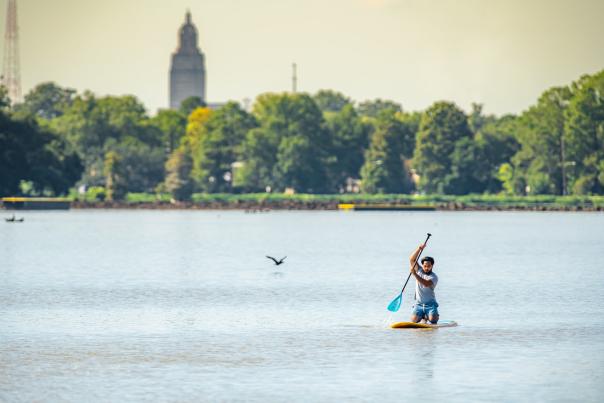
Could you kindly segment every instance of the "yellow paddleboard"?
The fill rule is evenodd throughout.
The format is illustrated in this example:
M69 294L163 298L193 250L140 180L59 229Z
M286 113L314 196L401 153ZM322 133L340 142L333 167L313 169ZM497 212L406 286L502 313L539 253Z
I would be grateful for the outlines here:
M441 321L440 323L434 324L417 323L411 322L397 322L390 325L391 328L399 329L410 328L422 328L426 329L446 327L453 327L458 325L455 321Z

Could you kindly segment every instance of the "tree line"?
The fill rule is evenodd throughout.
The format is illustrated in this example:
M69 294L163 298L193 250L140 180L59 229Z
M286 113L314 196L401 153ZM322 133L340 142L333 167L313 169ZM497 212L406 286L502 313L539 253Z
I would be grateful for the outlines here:
M87 91L81 94L53 83L43 83L31 90L21 103L10 106L5 89L0 89L0 195L59 195L83 185L108 199L120 200L129 192L171 193L175 199L188 200L194 192L215 193L285 192L326 194L359 191L366 193L481 194L537 195L604 194L604 70L593 75L586 75L567 86L550 88L530 108L518 115L495 116L484 114L482 105L474 104L468 114L452 102L440 101L420 112L406 112L398 103L380 99L356 103L338 91L322 90L315 94L295 93L267 93L259 96L249 112L233 101L213 111L195 97L185 100L179 110L161 110L151 117L141 102L132 96L99 96Z

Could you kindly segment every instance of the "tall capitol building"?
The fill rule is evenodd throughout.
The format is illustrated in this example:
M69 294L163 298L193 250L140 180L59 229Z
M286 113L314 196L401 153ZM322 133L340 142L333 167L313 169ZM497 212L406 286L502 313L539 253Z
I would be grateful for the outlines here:
M178 109L182 101L189 97L194 96L200 97L203 102L206 102L206 79L205 60L204 55L198 47L198 34L197 29L191 21L191 14L188 10L186 14L185 23L180 27L179 34L179 42L177 50L172 55L170 73L170 108L174 109Z

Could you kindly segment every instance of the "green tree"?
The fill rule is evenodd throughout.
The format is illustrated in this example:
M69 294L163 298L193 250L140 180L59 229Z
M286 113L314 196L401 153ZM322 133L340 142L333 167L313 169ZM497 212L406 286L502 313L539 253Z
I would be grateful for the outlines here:
M272 175L273 168L276 164L277 160L276 150L278 146L278 139L274 132L269 131L265 129L257 128L249 131L243 144L241 167L234 172L233 183L235 186L249 192L265 191L265 189L269 188L273 189L276 185Z
M232 192L233 174L233 165L240 157L242 153L242 146L248 131L257 126L254 117L245 111L236 102L230 102L212 114L204 125L196 148L192 150L194 157L195 165L193 169L193 176L200 189L207 192Z
M14 113L18 116L35 116L40 119L49 120L53 119L62 115L66 109L70 107L76 93L75 89L63 88L52 82L46 82L38 85L25 95L23 103L14 105Z
M208 106L200 97L196 96L192 96L183 100L180 105L179 112L187 118L195 109L200 108L204 108Z
M65 110L64 114L52 120L50 126L54 130L69 141L84 161L85 171L82 181L91 186L103 186L105 182L103 170L106 153L115 149L115 144L126 144L139 142L153 148L163 149L162 131L150 123L144 107L134 96L96 98L91 92L86 92L81 96L75 96L71 106ZM127 155L120 153L121 158L128 159Z
M166 188L172 195L175 200L185 201L190 200L193 193L194 187L193 181L191 177L192 165L192 159L189 152L186 151L184 147L180 147L172 154L166 163L166 171L167 173L165 182Z
M144 141L148 140L156 145L161 145L161 140L154 129L152 136L147 136L146 129L141 123L147 118L144 106L132 96L96 98L91 92L86 92L81 96L77 96L70 107L59 117L53 120L52 127L58 132L64 135L76 148L80 154L87 154L94 149L101 149L108 139L120 140L128 136L140 139Z
M517 135L521 148L512 160L515 174L523 176L527 192L531 194L565 194L565 178L562 173L566 167L565 161L564 138L565 115L569 100L572 94L568 87L556 87L548 90L543 93L536 104L523 113L519 120Z
M155 127L161 131L162 143L165 145L167 154L171 154L177 147L179 145L182 138L185 134L187 121L187 117L180 112L174 110L167 109L163 110L160 110L154 117L150 119L149 124L154 127Z
M511 164L506 162L501 165L498 170L496 178L502 183L502 190L504 194L511 195L518 194L522 194L525 184L526 183L519 183L514 174L514 169Z
M570 183L573 193L578 194L604 194L604 70L592 76L585 76L573 84L573 95L566 111L565 132L566 155L565 166L568 161L571 169L569 173Z
M450 170L443 179L442 184L443 193L448 194L459 194L480 193L484 192L489 176L489 170L482 145L471 137L464 137L455 142L453 151L450 157L451 164Z
M116 151L110 151L105 155L104 166L104 172L106 183L105 181L106 196L107 200L111 201L119 199L123 199L126 193L123 179L118 175L119 166L121 158L119 156Z
M401 151L405 158L406 159L412 159L416 144L416 139L422 117L422 113L418 112L397 112L394 116L401 122L402 126L397 126L400 140L401 142ZM388 116L387 112L384 116Z
M501 119L493 117L475 127L480 127L479 132L470 137L464 137L454 142L454 149L451 155L450 171L446 174L442 183L444 193L449 194L490 193L499 193L503 187L502 179L509 180L508 176L501 176L501 165L508 162L513 155L518 151L518 144L514 136L516 119L512 116L506 116ZM510 174L506 170L504 174Z
M509 165L510 171L505 171L507 176L501 176L501 166L509 163L511 159L520 149L520 145L516 138L518 123L518 118L512 115L507 115L483 125L480 130L475 136L475 141L478 147L478 154L477 159L479 162L477 169L481 171L472 173L482 184L482 189L476 192L498 193L503 190L517 189L520 185L513 176L513 167ZM502 178L510 181L506 187Z
M358 108L358 112L360 115L377 118L379 114L384 111L398 112L402 112L402 106L395 102L388 100L377 99L365 101L359 104Z
M371 135L371 142L365 156L365 162L361 169L362 189L365 193L409 193L413 188L406 160L411 156L414 133L397 118L393 110L387 110L380 113L375 132Z
M312 192L321 193L331 190L327 174L326 164L330 142L329 133L325 128L325 122L321 112L311 97L305 94L286 94L265 94L258 97L253 112L259 123L259 127L250 131L243 146L244 164L237 182L247 189L259 190L269 186L273 189L282 191L286 188L293 188L299 192Z
M331 135L332 140L330 152L329 167L329 171L336 188L345 189L346 181L349 177L355 179L360 177L360 169L364 162L364 153L368 147L369 143L369 133L371 128L369 124L364 123L351 104L347 104L340 111L331 115L327 119L327 127Z
M503 187L503 180L507 181L506 189L513 185L508 182L513 179L513 175L510 176L512 167L507 165L503 172L500 166L509 162L510 158L518 151L519 146L514 136L516 125L514 116L505 116L500 119L493 118L490 122L480 125L480 131L471 137L465 137L456 141L451 156L451 163L450 170L446 175L443 182L443 192L449 194L490 193L499 193Z
M483 104L472 103L472 110L468 117L468 122L470 129L473 133L479 133L485 125L495 123L497 119L492 115L483 115Z
M421 119L414 156L414 166L420 176L420 189L428 193L443 193L454 190L448 185L451 180L453 156L458 140L472 138L472 134L468 125L467 118L463 111L453 103L447 102L437 102L425 111Z
M119 158L117 165L113 168L112 172L120 178L119 187L120 187L119 196L124 197L126 192L153 192L156 187L164 181L165 173L164 167L166 160L166 156L164 150L160 147L154 147L134 138L127 138L119 142L111 141L107 142L105 146L106 154L111 153L115 153ZM107 159L104 160L106 165Z
M81 161L78 157L62 139L42 128L33 120L20 121L12 119L4 113L0 112L0 196L18 194L20 190L20 183L24 181L31 182L33 187L32 194L46 194L63 195L79 179L82 169Z
M345 107L352 104L352 100L341 93L336 91L323 89L318 91L313 97L313 99L321 111L326 112L340 112Z

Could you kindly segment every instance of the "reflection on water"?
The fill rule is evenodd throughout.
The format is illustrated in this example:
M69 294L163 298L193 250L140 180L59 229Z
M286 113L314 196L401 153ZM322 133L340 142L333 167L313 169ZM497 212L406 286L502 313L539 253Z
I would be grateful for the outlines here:
M412 331L409 343L410 354L409 358L410 362L415 363L415 368L414 372L417 378L421 382L422 386L426 388L426 392L430 390L434 387L433 383L434 373L434 359L439 347L435 339L435 330L430 329L426 329L422 331Z
M568 213L429 213L405 212L350 214L331 212L288 212L258 215L240 212L156 211L74 211L27 213L25 225L0 227L0 401L276 401L397 401L413 395L429 401L559 401L601 401L604 394L604 317L603 310L604 265L600 259L604 234L604 215ZM393 314L385 309L407 278L406 258L429 231L434 235L429 246L440 280L437 290L442 320L456 320L460 327L429 330L391 330L388 323L409 319L413 287L407 287L400 312ZM265 256L271 249L289 257L277 270ZM590 267L577 266L577 256Z

